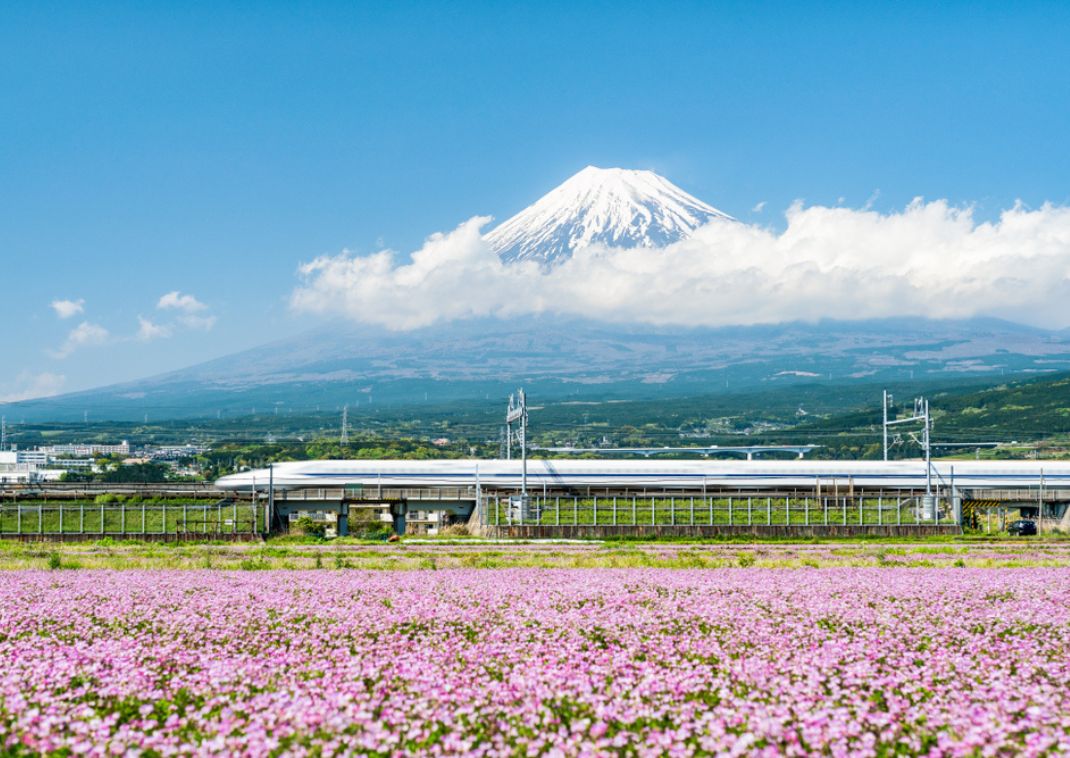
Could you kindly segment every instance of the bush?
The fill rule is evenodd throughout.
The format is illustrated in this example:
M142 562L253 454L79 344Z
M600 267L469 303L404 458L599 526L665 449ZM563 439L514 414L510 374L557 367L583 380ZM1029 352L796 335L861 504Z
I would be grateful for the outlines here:
M319 539L324 539L326 534L327 524L323 522L317 522L307 516L300 516L294 523L293 528L297 533L318 538Z
M239 564L239 568L244 571L252 571L267 570L271 568L266 551L261 550L258 556L242 559Z
M62 569L62 559L59 553L55 551L51 551L48 556L48 568L52 570Z

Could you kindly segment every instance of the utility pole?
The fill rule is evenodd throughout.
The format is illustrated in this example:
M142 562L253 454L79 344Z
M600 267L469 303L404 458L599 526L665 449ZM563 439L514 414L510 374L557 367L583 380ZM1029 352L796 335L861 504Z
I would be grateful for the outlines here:
M522 451L522 495L526 503L527 497L527 455L526 436L528 415L527 417L526 400L524 390L520 389L519 393L520 399L520 405L522 409L521 424L521 437L520 439Z
M270 533L274 519L274 492L273 463L269 463L268 467L269 473L269 481L268 498L267 515L266 520L268 525L266 531Z
M926 492L927 496L932 496L932 477L931 454L931 418L929 410L929 401L922 397L921 402L923 411L924 427L924 435L923 440L926 462Z
M888 414L889 396L887 390L883 390L883 397L882 407L883 415L882 431L883 443L883 460L887 462L889 453L888 448Z

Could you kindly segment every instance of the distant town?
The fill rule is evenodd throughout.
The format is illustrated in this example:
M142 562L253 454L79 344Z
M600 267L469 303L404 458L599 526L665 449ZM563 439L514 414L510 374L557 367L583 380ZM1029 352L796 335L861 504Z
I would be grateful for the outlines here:
M94 475L109 475L109 481L135 481L144 479L140 474L151 472L154 476L163 474L169 478L200 478L203 473L196 457L208 451L208 447L189 444L180 446L131 445L126 439L114 444L88 444L84 443L37 446L32 448L0 450L0 484L63 481L74 481Z

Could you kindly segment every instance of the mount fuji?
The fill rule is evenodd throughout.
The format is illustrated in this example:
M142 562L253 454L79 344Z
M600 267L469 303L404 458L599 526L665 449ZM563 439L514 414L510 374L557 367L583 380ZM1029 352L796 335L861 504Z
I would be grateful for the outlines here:
M578 249L593 245L623 248L663 246L690 236L698 228L714 220L733 221L732 217L692 196L663 177L650 171L588 166L486 235L485 239L506 263L533 260L549 267L568 259Z
M735 391L753 391L796 383L821 382L831 389L851 384L993 376L1042 374L1070 366L1070 332L1055 332L989 319L951 321L916 318L712 328L658 327L543 315L508 319L488 318L433 326L402 333L366 325L338 323L171 373L71 394L0 405L9 419L56 421L80 419L88 408L100 419L176 418L247 412L253 407L303 411L338 408L375 397L375 407L503 397L520 382L536 397L574 402L694 395L730 387ZM613 248L658 247L683 239L705 224L739 223L650 171L587 168L484 236L504 262L533 261L546 268L558 265L586 246L601 245Z

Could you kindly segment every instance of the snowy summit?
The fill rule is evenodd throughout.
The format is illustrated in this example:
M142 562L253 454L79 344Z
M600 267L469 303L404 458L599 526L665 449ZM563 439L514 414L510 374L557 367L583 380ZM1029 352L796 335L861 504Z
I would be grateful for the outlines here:
M527 208L504 222L486 235L486 239L505 262L533 260L549 266L568 259L576 249L595 244L624 248L662 246L690 236L697 228L715 219L732 219L728 215L690 195L664 178L650 171L615 168L604 169L588 166Z

